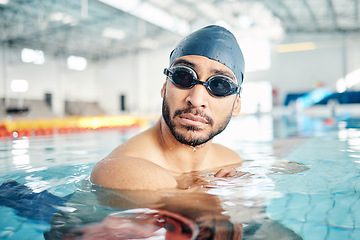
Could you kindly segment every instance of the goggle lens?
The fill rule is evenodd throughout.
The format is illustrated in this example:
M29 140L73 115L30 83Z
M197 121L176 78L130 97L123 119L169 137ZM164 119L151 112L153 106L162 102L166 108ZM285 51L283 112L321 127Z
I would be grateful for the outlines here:
M194 83L194 76L186 69L174 68L172 72L171 78L174 84L179 86L179 87L184 89L188 89L192 88L195 84ZM170 77L169 75L168 77Z
M229 81L222 78L223 77L218 77L216 76L210 81L208 86L211 90L215 96L226 96L230 93L232 93L233 89Z
M171 68L164 70L164 74L178 87L182 89L189 89L193 87L197 84L201 84L201 85L205 86L210 95L217 97L225 97L236 93L239 91L240 87L236 85L230 77L223 75L216 75L212 76L204 82L198 80L197 74L192 68L185 66L176 66Z

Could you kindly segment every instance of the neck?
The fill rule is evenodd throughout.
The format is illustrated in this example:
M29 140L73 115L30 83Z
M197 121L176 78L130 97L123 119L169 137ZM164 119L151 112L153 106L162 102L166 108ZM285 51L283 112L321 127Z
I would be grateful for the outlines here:
M180 173L194 171L198 171L203 169L206 163L206 157L208 152L211 145L211 140L201 145L195 146L187 145L179 142L173 135L162 117L158 123L159 131L159 135L162 149L166 160L169 165L171 171Z

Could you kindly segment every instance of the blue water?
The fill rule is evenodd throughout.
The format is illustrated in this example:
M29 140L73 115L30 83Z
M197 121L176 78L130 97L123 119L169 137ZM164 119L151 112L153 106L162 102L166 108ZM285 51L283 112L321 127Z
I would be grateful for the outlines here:
M266 209L271 218L281 221L287 226L299 233L306 239L360 239L360 144L360 131L353 129L344 129L337 132L332 132L322 136L318 136L310 138L293 151L287 156L287 160L304 164L309 166L309 170L302 173L289 176L281 175L274 175L270 177L276 182L275 190L283 193L283 197L273 199Z
M328 124L324 119L304 117L293 118L265 116L251 116L234 119L226 131L215 140L237 151L245 160L243 166L237 170L248 172L245 176L228 180L217 179L218 187L210 189L209 193L219 197L226 214L234 221L243 223L245 228L253 223L259 223L268 218L276 221L305 239L360 239L360 122L356 119ZM107 208L98 203L97 199L92 194L87 179L95 163L128 138L142 129L125 132L111 131L89 132L76 134L0 140L0 183L12 179L30 188L35 192L47 191L61 198L78 191L87 198L76 198L66 211L85 208L89 219L100 212L107 214L118 209ZM50 230L51 225L28 217L20 216L16 210L0 205L0 239L44 239L43 233ZM266 232L265 226L260 229Z

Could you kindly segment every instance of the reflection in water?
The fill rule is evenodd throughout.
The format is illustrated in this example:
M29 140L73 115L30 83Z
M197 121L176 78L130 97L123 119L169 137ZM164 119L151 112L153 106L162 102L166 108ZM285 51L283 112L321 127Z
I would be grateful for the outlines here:
M18 155L14 154L13 159L13 164L15 164L19 169L23 169L27 168L30 163L30 156L28 154L24 154ZM28 167L30 168L31 168L30 166Z
M13 140L13 149L28 149L29 147L29 139L27 138L23 138L21 139L17 139Z
M11 152L12 154L12 161L16 168L21 169L27 169L31 168L30 161L30 157L28 153L29 151L29 140L28 138L24 138L22 139L17 139L13 140L13 144Z
M102 222L89 225L80 229L74 230L67 234L64 239L92 240L99 239L172 239L177 240L195 239L195 237L199 235L199 230L195 222L178 214L163 210L143 209L135 209L112 214L103 220Z
M53 217L51 230L45 234L47 239L95 239L100 236L104 239L110 239L114 236L123 236L119 239L146 239L150 237L163 237L153 239L243 239L249 239L257 233L259 239L269 239L275 234L281 233L283 237L291 237L287 239L302 239L294 233L277 222L269 220L265 213L265 207L270 198L282 196L273 190L273 182L263 175L247 174L242 174L232 178L215 178L208 173L194 172L190 176L202 177L208 184L201 183L201 186L193 187L188 190L165 190L157 191L123 190L111 190L91 185L88 181L84 181L67 205L77 211L61 211ZM259 238L259 234L263 236Z

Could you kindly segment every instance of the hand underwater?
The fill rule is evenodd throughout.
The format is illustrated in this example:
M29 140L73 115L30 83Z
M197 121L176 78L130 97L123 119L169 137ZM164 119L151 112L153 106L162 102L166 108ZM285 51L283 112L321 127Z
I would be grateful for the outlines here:
M194 172L190 172L182 174L182 175L177 177L176 180L178 184L178 188L181 189L192 189L200 187L204 187L213 185L212 180L216 180L211 177L206 177L203 172L199 172L193 171ZM237 171L236 168L228 166L229 167L224 167L217 171L214 176L216 178L225 178L236 177L240 177L248 173L245 172Z
M225 167L223 168L222 168L218 171L215 173L214 177L218 177L222 178L227 177L238 177L242 176L246 174L246 172L237 171L236 168L232 167Z

